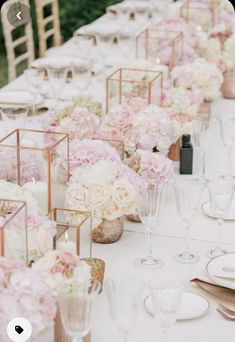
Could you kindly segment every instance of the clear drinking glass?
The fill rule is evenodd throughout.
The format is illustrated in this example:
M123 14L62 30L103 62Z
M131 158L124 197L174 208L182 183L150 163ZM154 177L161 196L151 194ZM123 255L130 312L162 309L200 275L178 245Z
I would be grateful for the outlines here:
M176 199L177 209L179 216L181 219L185 229L185 235L184 250L179 254L175 256L175 261L183 263L194 263L199 261L199 257L190 251L190 229L192 225L192 220L195 216L199 208L200 204L201 195L205 185L203 180L199 178L193 178L185 178L177 180L174 184L174 187Z
M99 293L100 287L100 283L94 283L89 289L85 288L81 289L81 283L75 281L74 279L68 286L67 284L60 290L59 301L59 307L60 311L61 319L65 332L72 338L72 342L82 342L84 337L89 333L90 329L90 322L92 306L92 303L95 295Z
M217 232L217 236L216 247L213 249L208 251L207 254L210 258L225 254L228 252L222 247L222 232L224 223L224 219L229 212L234 191L234 181L231 177L225 176L218 176L220 177L215 177L209 180L207 185L209 193L209 199L210 203L211 211L213 215L217 220L217 225L218 227Z
M106 280L105 287L108 299L111 317L123 338L123 341L126 342L129 334L130 334L136 322L138 317L138 313L141 303L142 293L145 285L143 280L136 277L126 276L119 276L121 277L110 278Z
M162 334L162 342L168 342L169 334L172 328L176 321L177 316L177 312L179 308L184 288L184 282L179 280L174 277L159 277L152 280L149 283L153 305L155 318L159 321L160 325L160 329Z
M33 115L37 114L36 113L36 106L37 96L40 92L42 86L43 80L45 74L45 70L43 68L39 68L31 67L30 68L24 71L24 73L26 76L27 81L28 85L28 88L33 97Z
M231 176L232 176L232 154L235 149L235 116L230 116L226 117L226 116L219 119L220 124L220 128L222 140L224 145L227 150L228 155L229 159L228 175Z
M90 59L93 55L93 51L96 44L96 39L94 35L84 34L76 34L74 38L75 40L75 42L78 48L79 56L88 58L87 57L88 55Z
M193 132L192 136L193 142L194 147L197 148L202 156L203 169L202 171L203 173L203 177L205 177L205 158L209 148L210 138L211 128L210 121L206 120L203 120L197 119L192 121L193 125Z
M68 68L66 67L49 66L48 65L47 70L49 81L53 91L53 95L56 102L59 101L60 94L61 94L64 88L67 76L68 70Z
M164 266L163 260L152 256L152 233L159 219L160 211L162 207L163 198L163 194L166 183L154 181L149 181L148 186L146 190L142 192L139 205L138 212L141 221L145 225L148 239L148 246L147 253L146 257L142 257L135 260L134 264L138 267L149 269L158 269Z
M77 95L82 96L86 95L88 86L91 79L91 62L87 60L82 60L81 61L77 61L77 62L72 64L72 70L73 80L74 84L77 89L79 94Z
M98 47L98 49L102 58L106 61L106 57L109 56L113 56L113 52L115 47L115 43L118 39L116 34L109 34L108 30L105 34L104 32L96 36ZM104 63L105 65L105 62Z
M0 109L2 119L6 124L9 129L12 130L19 128L25 128L26 120L27 120L28 110L26 107L4 107Z

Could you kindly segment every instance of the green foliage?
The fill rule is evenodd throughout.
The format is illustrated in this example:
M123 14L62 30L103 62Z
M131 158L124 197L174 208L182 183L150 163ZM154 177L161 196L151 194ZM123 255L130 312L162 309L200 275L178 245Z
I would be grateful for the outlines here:
M63 41L65 41L72 37L74 31L80 27L86 24L90 23L105 13L107 6L120 2L122 0L58 0L59 2L60 19L61 33ZM0 24L0 87L7 83L7 70L6 53L4 43L4 39L2 30L2 26ZM30 0L31 11L34 36L35 50L36 56L38 56L38 39L36 19L34 0Z

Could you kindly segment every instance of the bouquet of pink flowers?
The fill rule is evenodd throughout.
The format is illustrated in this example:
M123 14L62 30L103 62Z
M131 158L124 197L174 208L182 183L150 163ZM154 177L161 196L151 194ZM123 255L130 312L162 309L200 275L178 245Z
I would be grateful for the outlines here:
M128 161L128 165L140 175L145 179L154 179L160 181L167 181L173 177L174 173L172 162L167 158L159 153L155 153L147 151L141 150L137 150Z
M29 321L32 325L33 338L35 337L44 331L49 327L53 326L56 312L56 306L53 298L51 295L50 290L39 275L33 270L24 266L21 262L16 259L11 259L0 257L0 325L0 338L1 342L5 342L9 341L6 331L6 327L11 320L17 317L23 317Z
M57 250L55 251L47 252L44 257L43 257L33 264L33 270L39 273L42 277L51 290L51 291L54 296L58 295L61 286L67 283L71 283L76 280L77 290L88 289L91 283L91 267L84 261L80 260L78 256L74 253L69 251Z

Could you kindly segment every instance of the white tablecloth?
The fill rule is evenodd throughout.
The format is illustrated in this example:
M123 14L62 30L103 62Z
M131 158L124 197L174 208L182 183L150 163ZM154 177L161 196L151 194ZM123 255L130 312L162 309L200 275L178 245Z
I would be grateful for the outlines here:
M205 256L205 251L212 246L216 239L216 222L201 213L194 221L191 234L193 240L191 248L200 255L201 261L199 265L180 265L174 261L173 256L182 248L184 231L176 210L176 206L172 188L168 188L162 218L153 239L154 254L164 259L165 265L163 269L155 271L144 271L133 267L133 259L144 254L146 242L143 225L129 222L125 222L125 231L121 239L116 243L108 245L93 244L93 256L101 258L106 262L106 277L124 272L136 274L143 277L146 281L153 276L175 271L185 273L190 269L194 273L203 272L204 266L208 261ZM193 285L188 285L189 289L205 296L210 301L210 309L206 316L194 320L177 322L172 331L171 342L235 342L235 323L224 320L215 309L219 300L203 292ZM98 297L94 307L92 323L92 342L119 342L121 339L115 328L110 316L105 294L103 291ZM158 325L145 311L142 306L138 323L129 337L129 341L141 342L146 341L160 341ZM226 168L226 154L221 145L217 123L215 122L214 130L215 134L214 154L208 162L209 168ZM235 112L235 101L220 99L212 105L212 118L228 113ZM235 222L230 222L225 224L223 232L223 240L228 250L235 251ZM105 75L95 78L91 92L95 99L100 100L104 103L105 95ZM47 55L69 55L74 50L74 39L72 38L61 47L50 50ZM27 89L26 81L24 76L20 76L2 89L2 91ZM49 330L36 341L53 342L53 331ZM34 118L28 125L36 125L40 128L39 118ZM106 16L102 16L97 22L108 23L110 19ZM64 92L69 92L74 87L67 83ZM48 81L43 86L45 91L49 88ZM206 191L202 203L207 197ZM146 287L145 295L149 294Z

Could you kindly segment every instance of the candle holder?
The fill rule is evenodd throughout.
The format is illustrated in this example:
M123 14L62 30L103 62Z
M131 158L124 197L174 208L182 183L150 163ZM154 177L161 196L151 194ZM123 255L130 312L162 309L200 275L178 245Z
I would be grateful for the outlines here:
M170 69L171 69L179 63L183 56L183 33L178 31L166 30L157 29L153 28L150 28L143 31L137 35L136 40L136 58L149 60L152 64L163 64L168 65Z
M0 140L0 153L1 159L5 161L0 167L1 178L19 185L30 191L37 201L41 215L47 215L53 207L63 207L64 203L64 199L65 185L69 179L69 138L68 134L53 132L49 132L26 129L16 129ZM67 157L67 161L62 170L58 161L58 150L62 150Z
M219 1L209 0L211 1L205 0L199 0L201 1L193 0L187 0L181 7L180 9L180 13L181 17L187 21L191 21L198 25L198 29L202 29L206 31L210 29L218 22L220 14Z
M81 211L66 209L55 208L49 214L50 218L56 222L57 227L57 233L53 241L53 247L55 250L58 249L72 251L81 257L82 253L84 257L89 256L90 259L92 255L92 242L91 238L92 228L92 217L89 212ZM84 247L88 247L88 253L86 250L84 253ZM77 242L70 241L70 237Z
M146 100L147 105L156 104L160 94L162 95L163 80L163 76L161 72L154 70L137 69L127 68L119 68L109 76L106 80L106 112L108 112L111 107L114 106L125 103L134 98L141 98Z
M26 202L6 199L0 199L0 256L18 258L24 260L26 267L28 264L28 241L27 218L27 207Z

